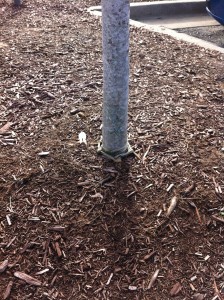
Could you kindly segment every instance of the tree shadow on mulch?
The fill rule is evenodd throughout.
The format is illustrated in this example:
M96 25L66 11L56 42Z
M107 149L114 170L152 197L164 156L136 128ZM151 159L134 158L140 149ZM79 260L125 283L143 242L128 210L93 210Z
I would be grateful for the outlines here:
M123 244L125 238L130 234L134 222L135 192L137 191L133 191L133 187L130 182L130 170L133 163L133 158L128 158L119 163L120 164L103 161L103 172L106 173L105 171L110 170L111 166L115 170L116 174L114 178L113 183L110 188L105 191L105 203L110 203L110 212L105 220L107 225L110 238L114 241L114 245ZM111 177L107 177L108 179Z

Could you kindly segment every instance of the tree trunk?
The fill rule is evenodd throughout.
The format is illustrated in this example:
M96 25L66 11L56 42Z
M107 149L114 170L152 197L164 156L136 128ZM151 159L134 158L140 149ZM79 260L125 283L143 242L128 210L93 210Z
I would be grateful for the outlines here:
M124 153L128 150L127 133L128 106L129 86L129 28L130 6L129 0L102 0L102 11L103 33L103 67L104 71L103 102L103 129L102 152L114 157Z

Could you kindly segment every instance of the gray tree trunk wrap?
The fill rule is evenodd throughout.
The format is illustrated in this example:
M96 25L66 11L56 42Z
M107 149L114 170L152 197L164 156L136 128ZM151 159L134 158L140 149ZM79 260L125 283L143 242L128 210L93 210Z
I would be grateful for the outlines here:
M125 152L128 146L127 139L128 109L129 83L129 29L130 7L129 0L102 0L102 15L103 37L103 71L104 75L103 94L103 133L102 147L103 151L111 155L117 155Z

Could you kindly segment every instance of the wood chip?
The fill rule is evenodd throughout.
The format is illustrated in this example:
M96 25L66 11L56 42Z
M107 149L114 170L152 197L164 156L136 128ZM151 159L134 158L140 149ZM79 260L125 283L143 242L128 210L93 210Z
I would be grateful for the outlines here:
M14 276L22 280L31 285L37 286L41 286L42 285L41 281L33 277L22 272L16 272L15 271Z
M10 281L8 284L6 289L3 295L3 300L5 300L9 298L12 288L13 284L13 281Z
M34 245L39 245L39 243L37 243L33 241L34 242L27 242L24 246L21 251L21 254L25 252L32 247L36 246Z
M202 220L198 209L199 208L195 207L195 210L199 223L202 224Z
M156 254L156 251L152 251L152 252L144 256L143 260L146 261L148 260Z
M189 283L190 287L192 290L193 291L197 290L196 289L192 283Z
M218 217L214 215L210 217L212 218L212 219L218 222L224 223L224 218L222 218Z
M61 257L62 255L62 251L61 250L58 242L55 242L55 246L58 257Z
M171 200L170 205L167 211L167 217L169 217L174 210L177 204L177 198L175 195Z
M0 266L0 273L3 273L6 269L8 266L8 259L7 259L1 263Z
M91 198L98 198L103 199L103 195L99 193L97 193L93 195L90 195Z
M84 110L76 109L72 109L70 112L71 115L74 115L83 111Z
M203 294L197 293L193 295L193 300L203 300L205 296Z
M44 249L45 251L44 256L42 262L43 265L48 266L47 260L47 256L50 248L49 246L50 244L50 240L48 237L48 239L44 245Z
M47 91L44 92L49 98L54 99L55 99L55 96L51 93Z
M36 273L36 275L41 275L49 271L49 269L47 268L45 269L44 269Z
M0 128L0 134L6 133L9 129L13 123L9 122L7 122L4 126Z
M65 229L65 227L61 226L52 226L54 227L50 227L49 230L52 231L59 232L63 232Z
M195 275L190 278L190 279L192 282L196 280L197 278L197 276Z
M214 177L213 176L213 181L215 188L216 193L218 194L222 194L222 190L220 185L216 182Z
M113 276L113 273L111 273L107 282L106 285L109 285Z
M195 183L193 183L181 193L183 196L187 196L191 194L194 190L196 186Z
M42 157L49 155L50 152L46 151L43 151L37 154Z
M144 154L142 159L142 163L145 164L146 157L148 154L150 150L151 146L149 146Z
M57 278L57 275L55 275L52 280L50 284L50 286L53 286Z
M171 191L171 190L174 186L173 182L172 184L170 184L166 191L168 192Z
M214 281L213 285L215 294L220 300L223 300L223 298L220 293L215 279L213 279Z
M12 237L12 240L7 244L6 248L9 248L16 239L16 235L13 239Z
M173 298L175 296L181 291L182 287L180 283L178 281L172 288L170 292L170 294Z
M6 215L7 222L10 227L12 225L11 220L9 215Z
M10 264L8 266L9 268L13 268L14 267L18 264L22 257L20 254L15 260L16 261L14 261Z
M152 277L148 286L148 289L151 289L157 278L160 270L158 268L154 273Z
M87 181L89 180L86 181L77 183L77 185L81 187L82 186L86 186L91 184L91 181Z

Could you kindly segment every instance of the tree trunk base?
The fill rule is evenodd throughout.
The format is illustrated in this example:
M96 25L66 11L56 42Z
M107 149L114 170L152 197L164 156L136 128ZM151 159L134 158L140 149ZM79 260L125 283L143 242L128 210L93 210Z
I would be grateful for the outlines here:
M114 153L110 153L105 151L102 146L102 142L100 141L98 145L98 149L97 152L107 158L114 161L115 162L120 162L122 158L126 157L132 154L134 154L134 152L132 148L128 142L127 147L127 149L123 152L117 153L119 152Z

